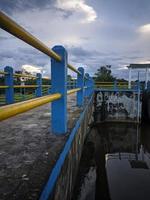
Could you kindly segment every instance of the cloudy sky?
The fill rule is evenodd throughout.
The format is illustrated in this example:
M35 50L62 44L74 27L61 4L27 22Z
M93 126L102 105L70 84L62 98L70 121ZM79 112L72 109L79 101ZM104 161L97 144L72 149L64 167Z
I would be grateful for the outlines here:
M146 63L150 62L149 51L150 53L150 0L0 0L0 9L47 45L51 48L55 45L64 45L68 51L69 55L69 63L70 63L77 67L84 66L87 72L93 75L99 66L107 64L112 65L112 71L115 76L127 78L128 74L126 67L124 67L132 63ZM43 70L46 75L50 73L50 59L46 56L23 42L0 29L0 69L7 65L13 66L16 70L21 69L22 65L29 65L44 69ZM137 72L133 74L137 78Z

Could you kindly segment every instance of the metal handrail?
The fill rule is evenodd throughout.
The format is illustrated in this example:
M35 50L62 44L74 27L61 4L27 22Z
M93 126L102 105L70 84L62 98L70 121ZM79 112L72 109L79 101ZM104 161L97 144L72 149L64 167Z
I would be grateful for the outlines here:
M12 104L11 105L3 106L1 107L0 116L0 121L7 119L11 117L25 112L37 107L53 101L60 99L63 96L59 93L55 93L55 94L48 95L43 97L39 97L34 99L21 102ZM67 95L69 95L78 91L82 89L81 88L78 88L74 89L67 91Z
M16 103L6 106L1 107L0 116L0 121L4 120L16 115L27 111L37 107L45 104L56 100L61 98L62 95L60 93L56 93L54 94L42 97L36 98L31 100L23 101L25 102Z
M26 77L36 79L38 77L34 76L25 74L14 73L13 76L16 77Z
M7 73L8 72L0 71L1 76L2 75L6 75Z
M107 82L101 81L103 82L97 82L96 80L95 84L114 84L114 82ZM128 84L128 82L116 82L116 84Z
M69 95L76 92L81 90L81 88L76 88L74 89L68 90L67 93Z
M37 88L39 86L37 85L14 85L13 88Z
M14 77L23 77L36 78L37 80L37 85L13 85L8 82L8 86L1 86L0 88L5 88L9 90L10 88L10 91L11 95L7 95L7 103L12 105L4 106L6 107L1 107L1 111L0 120L2 120L18 114L21 113L25 112L31 109L49 102L59 99L63 97L64 93L58 93L41 97L36 98L29 101L19 103L15 104L10 104L13 103L13 96L14 92L13 92L12 88L38 88L37 91L38 89L36 96L41 95L41 87L50 87L50 85L41 85L41 77L24 74L20 74L16 73L12 74L12 70L10 74L9 73L9 69L8 72L3 72L0 74L7 74L9 75L8 80L12 79L12 75ZM3 13L0 10L0 28L1 28L11 34L25 42L35 48L54 59L59 62L62 61L62 57L52 50L50 49L43 43L38 39L28 32L22 27ZM81 85L82 89L81 88L75 88L71 90L67 91L67 95L69 95L75 92L77 92L84 89L83 84L84 86L84 79L89 79L89 81L92 81L91 80L88 74L85 74L84 77L80 76L79 75L78 79L81 80L79 86ZM67 67L73 71L80 75L84 72L80 72L80 70L78 70L73 66L71 64L67 64ZM82 91L80 95L81 97L81 101L84 97L84 93ZM91 94L91 90L88 90L86 94L87 96ZM78 104L76 105L81 105L84 103L82 102L78 100ZM88 82L87 85L90 85L92 82ZM6 79L7 81L7 76ZM84 87L87 88L89 87Z
M15 85L11 87L15 88L36 88L40 86L37 85ZM2 89L11 88L8 86L3 86L5 85L1 86L0 85L0 89ZM43 87L51 87L51 85L40 85Z
M43 87L51 87L51 85L40 85Z
M0 10L0 28L1 28L6 31L18 38L35 48L42 52L43 53L53 58L57 61L61 61L62 59L61 57L52 50L47 47L47 46L34 36L27 31L22 27L10 18L2 12ZM77 74L81 74L75 67L70 64L67 65L69 69L77 73Z
M95 81L95 87L100 88L112 88L116 87L120 89L121 88L128 88L128 82L124 82L126 81L122 82L117 82L119 81L113 82L107 82L101 81L103 82ZM133 83L135 82L131 83L132 86L136 85Z
M103 82L95 81L95 84L114 84L114 82L109 82L101 81ZM116 82L116 84L128 84L128 82L124 82L126 81L122 82ZM132 82L133 85L135 82Z
M4 89L9 88L9 86L0 86L0 89Z

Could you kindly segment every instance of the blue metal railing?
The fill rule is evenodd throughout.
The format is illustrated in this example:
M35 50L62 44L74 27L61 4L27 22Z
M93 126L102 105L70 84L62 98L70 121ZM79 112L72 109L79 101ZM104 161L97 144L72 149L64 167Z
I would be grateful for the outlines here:
M15 97L14 88L22 88L31 87L31 86L14 86L14 76L19 76L20 77L24 75L18 75L13 73L13 68L8 66L1 73L4 77L5 85L1 85L0 88L5 91L6 98L6 102L10 106L4 106L0 107L0 120L3 120L15 115L26 111L49 102L51 102L51 122L52 132L57 135L64 134L67 132L68 113L67 110L67 95L72 93L77 92L76 105L80 107L85 105L84 109L74 127L71 132L67 141L51 173L48 181L43 190L41 194L40 200L44 200L48 199L54 188L62 168L65 160L68 154L75 136L87 111L88 107L92 101L94 90L94 81L89 75L84 73L84 68L75 69L72 65L68 64L68 59L67 52L65 48L61 46L56 46L51 50L42 43L37 39L17 24L4 14L0 11L0 27L10 33L21 39L42 52L51 57L51 90L49 95L42 97L42 78L41 74L37 74L36 79L36 85L32 87L36 87L35 93L37 98L29 101L25 101L20 103L14 103L14 95ZM73 70L77 75L77 79L68 83L67 78L67 68ZM86 99L88 99L88 103L84 104ZM67 91L68 88L71 89Z
M67 68L68 68L78 74L77 75L76 87L79 90L74 90L74 92L77 92L77 106L83 106L85 98L91 96L94 90L94 83L92 79L88 74L84 74L84 69L80 67L77 69L73 66L68 63L68 56L67 52L65 48L61 46L55 46L52 50L50 49L40 41L11 19L7 16L4 13L0 12L0 27L6 31L34 47L42 52L47 55L51 57L51 94L54 96L49 96L49 102L52 102L51 106L52 108L51 113L52 131L56 134L62 134L67 132ZM14 88L17 87L13 85L13 79L14 75L17 76L22 76L17 74L13 74L13 70L11 67L7 66L2 74L4 74L5 78L5 86L0 87L1 89L5 87L6 103L9 104L14 104ZM42 102L48 102L41 98L41 102L34 100L33 105L28 106L28 102L26 102L27 108L21 104L15 106L15 105L6 109L1 107L1 113L0 120L2 120L12 116L26 111L38 106L38 105L42 105ZM36 81L36 97L42 97L42 79L41 74L37 74ZM21 86L22 88L27 86ZM12 109L12 111L9 110Z

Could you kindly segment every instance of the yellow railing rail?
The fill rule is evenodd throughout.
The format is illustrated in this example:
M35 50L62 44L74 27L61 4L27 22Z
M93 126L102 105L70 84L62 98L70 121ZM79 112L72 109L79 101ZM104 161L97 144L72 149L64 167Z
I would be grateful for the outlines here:
M40 97L35 99L29 100L22 102L13 104L6 106L4 106L0 108L0 121L4 120L16 115L27 111L37 107L45 104L56 100L61 98L61 94L59 93L55 93L57 94L47 95L49 96Z
M36 98L34 99L21 102L12 104L10 105L0 107L0 121L7 119L11 117L25 112L37 107L53 101L60 99L62 95L59 93L55 93L57 94L53 94L42 97ZM75 88L77 89L68 90L67 93L69 95L78 91L82 89L80 88Z
M42 80L40 79L42 79L41 75L37 74L37 77L32 75L16 73L12 74L13 70L12 67L8 67L4 69L8 72L1 72L2 75L8 74L9 75L5 77L6 86L0 86L0 88L5 89L6 87L6 103L11 105L1 107L0 110L0 121L16 115L27 111L37 107L56 100L62 98L60 101L64 98L65 93L63 89L63 87L60 87L62 89L62 93L57 93L41 97L42 91L41 87L46 88L52 87L49 85L43 85L41 84ZM22 27L3 13L0 10L0 28L1 28L11 34L25 42L43 53L57 61L56 63L62 61L62 57L53 50L48 47L38 39L34 36L28 32ZM87 73L83 77L84 72L82 67L78 70L72 65L67 63L67 67L81 76L78 76L79 84L83 91L84 88L88 88L85 97L89 97L92 94L93 82L91 78ZM18 103L12 104L10 104L14 102L14 90L11 88L37 88L36 91L36 96L37 98ZM13 77L25 77L37 79L36 84L37 85L13 85ZM57 133L64 133L66 132L66 128L65 124L66 122L66 118L62 117L62 125L58 130L56 125L52 123L53 127L53 131ZM79 106L83 105L84 99L84 93L82 92L80 93L82 94L78 93L76 94L81 97L79 102L79 98L77 98L77 105ZM77 92L81 90L81 88L75 88L67 91L67 95ZM52 119L58 118L56 112L60 112L60 110L58 109L53 108L53 104L51 109L55 109L55 114L56 115L52 114ZM64 86L64 87L68 86L64 82L65 79L62 79L61 82ZM65 110L65 114L66 116L66 104L63 104L64 108L61 110ZM67 74L65 71L64 72L65 76L63 76L64 78ZM56 82L60 80L55 78ZM84 87L84 83L87 86L89 87ZM53 65L53 66L57 68L57 65ZM88 80L84 82L84 79L88 79ZM56 88L59 88L57 85L56 83ZM64 62L67 62L66 58ZM58 64L62 65L64 64L60 63ZM56 102L59 104L59 101ZM57 77L57 75L53 77ZM58 69L59 71L59 66Z
M4 89L9 88L9 86L0 86L0 89Z
M28 75L29 74L24 74L14 73L13 76L16 77L25 77L34 79L38 78L36 76Z
M52 50L49 48L43 43L38 39L31 34L18 24L10 18L4 14L4 13L0 11L0 28L1 28L6 31L18 38L35 48L37 49L48 56L53 58L58 61L61 61L61 57ZM68 68L75 72L79 74L81 74L75 67L70 64L68 64Z
M76 92L81 90L81 88L76 88L74 89L68 90L67 93L69 95Z
M98 83L103 84L103 83L106 84L110 84L111 83L112 84L114 82L107 82L101 81L103 82L96 81L95 84L100 84Z
M110 87L114 87L114 85L96 85L96 87L103 87L101 88L108 87L106 88ZM128 87L128 85L117 85L117 87L121 88Z
M128 88L128 82L123 81L125 82L115 82L117 83L111 82L107 82L101 81L103 82L95 81L95 87L102 88L112 88L116 87L121 88ZM134 86L134 83L131 84Z
M14 85L13 88L36 88L39 86L37 85ZM0 89L4 89L9 88L9 86L0 86ZM41 85L43 88L46 87L50 88L52 86L50 85Z
M114 84L114 82L95 82L95 84ZM116 84L128 84L128 82L116 82Z
M100 84L114 84L114 82L100 82L97 81L96 80L95 85ZM128 82L116 82L117 85L121 84L120 85L126 84L124 85L128 85ZM135 84L135 82L133 81L130 83Z
M42 87L46 87L50 88L52 86L50 85L42 85Z
M14 85L14 88L37 88L39 86L35 85Z
M103 87L108 86L106 87L111 86L115 86L112 84L104 84L106 85L102 84L99 84L95 86L101 86Z
M0 71L0 74L3 75L8 74L6 72L2 71Z

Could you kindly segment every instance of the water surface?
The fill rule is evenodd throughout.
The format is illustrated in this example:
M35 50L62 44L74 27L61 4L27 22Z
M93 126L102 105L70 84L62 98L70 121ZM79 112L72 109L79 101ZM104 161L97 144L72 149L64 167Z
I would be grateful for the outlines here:
M93 127L87 141L85 143L80 165L79 170L75 188L73 200L95 200L100 199L123 200L135 200L149 200L150 198L150 125L144 124L140 126L135 124L119 123L104 123Z

